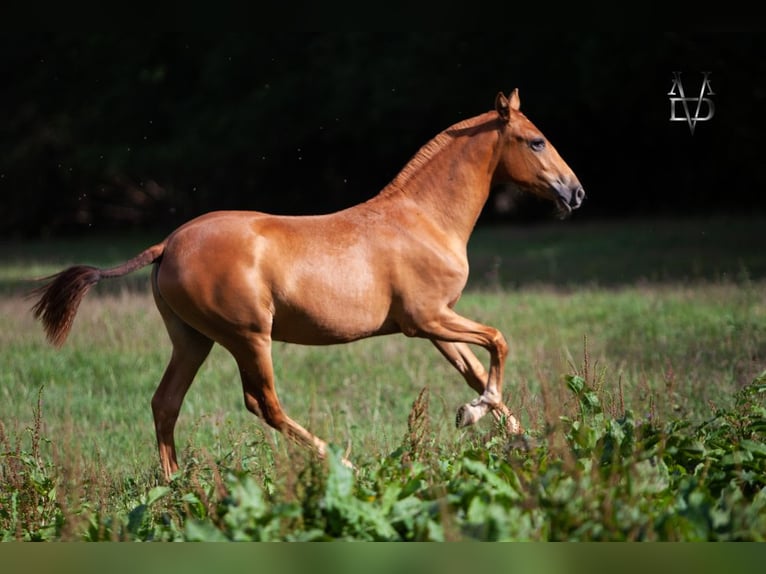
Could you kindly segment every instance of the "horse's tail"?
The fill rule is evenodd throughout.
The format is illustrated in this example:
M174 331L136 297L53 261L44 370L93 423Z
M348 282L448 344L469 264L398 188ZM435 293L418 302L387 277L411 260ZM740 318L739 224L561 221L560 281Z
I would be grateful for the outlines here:
M70 330L80 302L89 289L102 279L122 276L153 263L161 257L166 244L162 242L146 249L137 256L118 266L104 269L83 265L72 266L54 275L41 279L47 283L32 291L29 296L40 297L32 309L35 318L42 321L49 342L58 347L63 344Z

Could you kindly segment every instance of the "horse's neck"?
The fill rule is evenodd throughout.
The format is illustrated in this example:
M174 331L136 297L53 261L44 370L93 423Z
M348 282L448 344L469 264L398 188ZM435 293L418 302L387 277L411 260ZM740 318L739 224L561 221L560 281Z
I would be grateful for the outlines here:
M375 199L395 207L398 202L404 209L415 207L421 216L429 217L443 232L452 233L466 244L488 197L490 182L497 158L495 152L499 132L492 127L497 114L488 113L455 125L438 135L421 149L390 184Z

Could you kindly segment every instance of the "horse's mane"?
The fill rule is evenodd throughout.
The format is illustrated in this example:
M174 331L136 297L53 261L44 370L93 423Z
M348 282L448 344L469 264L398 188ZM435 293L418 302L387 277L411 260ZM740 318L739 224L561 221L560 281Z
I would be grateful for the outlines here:
M490 114L494 120L497 116L491 112L460 121L439 133L423 146L419 150L389 184L380 192L379 196L387 196L403 189L414 176L436 156L454 142L457 136L473 133L486 129Z

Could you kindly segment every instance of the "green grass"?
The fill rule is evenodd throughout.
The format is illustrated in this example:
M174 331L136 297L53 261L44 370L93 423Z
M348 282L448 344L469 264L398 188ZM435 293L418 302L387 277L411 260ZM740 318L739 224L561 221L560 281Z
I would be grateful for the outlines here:
M429 342L398 335L321 348L274 344L277 389L288 414L335 445L351 444L351 458L362 469L350 498L380 497L388 485L418 478L418 501L433 500L420 489L441 489L466 498L467 490L451 490L451 477L488 473L510 480L503 464L512 464L523 483L525 469L554 468L554 460L590 459L578 444L582 431L560 421L576 420L585 401L571 390L572 377L579 377L597 398L602 419L581 419L580 427L605 440L629 411L637 427L648 424L647 434L671 443L663 425L705 425L720 412L737 408L736 398L766 367L766 270L762 246L752 236L764 221L722 220L637 222L478 229L469 247L474 277L457 310L501 329L510 343L504 390L507 403L547 454L510 452L488 416L474 428L454 430L455 408L472 398L472 392ZM66 519L50 539L82 539L88 523L104 537L140 538L137 532L118 534L107 527L141 506L160 481L149 402L169 357L170 346L143 277L122 290L117 281L86 296L66 345L59 351L48 346L22 295L26 277L53 272L65 264L81 262L112 266L159 238L5 244L0 250L0 411L6 455L0 471L7 478L21 475L10 467L9 453L40 453L28 460L39 476L33 488L45 491L45 478L57 485L51 503ZM185 401L176 432L183 472L172 494L155 489L178 504L199 486L213 499L217 488L260 492L274 504L286 504L305 526L328 480L341 479L317 468L311 458L245 412L236 367L227 353L217 346L200 372ZM542 507L524 516L548 525L530 529L526 538L615 539L640 538L638 529L574 534L580 526L555 525L562 515ZM416 442L429 445L427 457L413 445L413 402L424 387L429 391L425 433ZM446 529L449 538L474 538L462 515L446 513L429 528ZM198 514L205 537L225 530L214 506L202 504ZM583 472L576 487L581 504L591 504L586 492L610 486ZM473 517L492 515L491 500L473 503ZM644 451L632 450L621 471L631 472ZM588 509L568 510L572 524L588 521ZM207 469L217 470L231 479L200 478ZM757 523L745 540L766 536ZM636 509L640 498L633 492L623 503ZM10 519L0 504L0 528ZM661 539L656 521L648 532ZM684 538L675 529L664 539ZM491 488L486 477L475 484ZM348 521L356 510L344 507Z
M718 285L699 287L639 287L616 290L584 289L569 293L538 289L499 293L467 293L459 305L460 312L502 329L510 343L505 390L510 405L519 412L526 426L538 426L543 419L543 391L559 392L561 376L582 364L585 340L593 368L605 371L609 386L622 379L625 400L639 410L657 409L665 415L681 411L698 420L710 413L709 403L722 404L762 369L766 327L766 309L763 285ZM0 376L1 419L23 427L30 426L37 392L43 386L46 430L55 437L66 431L66 425L76 425L81 462L94 462L96 453L110 473L121 476L156 467L149 401L169 357L170 347L150 295L143 292L85 299L68 342L60 351L48 346L22 300L8 297L0 305L6 327L0 336L4 368ZM428 385L441 410L435 430L446 440L458 440L460 434L451 428L455 408L472 397L470 389L427 341L395 336L324 348L275 344L273 353L279 394L289 414L340 445L351 439L354 453L360 457L393 449L405 430L407 412L419 389ZM215 451L221 436L251 432L260 425L244 411L236 366L227 352L217 346L195 381L184 405L178 431L181 444L188 441ZM602 389L616 397L617 387Z

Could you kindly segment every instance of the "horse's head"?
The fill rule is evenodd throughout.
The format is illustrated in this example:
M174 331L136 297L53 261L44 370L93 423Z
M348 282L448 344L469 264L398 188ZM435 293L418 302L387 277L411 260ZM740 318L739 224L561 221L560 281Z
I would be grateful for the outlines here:
M560 156L554 147L536 127L519 111L520 105L518 90L514 89L508 98L502 93L498 93L495 104L502 124L499 162L493 177L493 183L512 183L521 188L549 200L556 202L561 216L565 217L580 206L585 197L585 192L574 172Z

